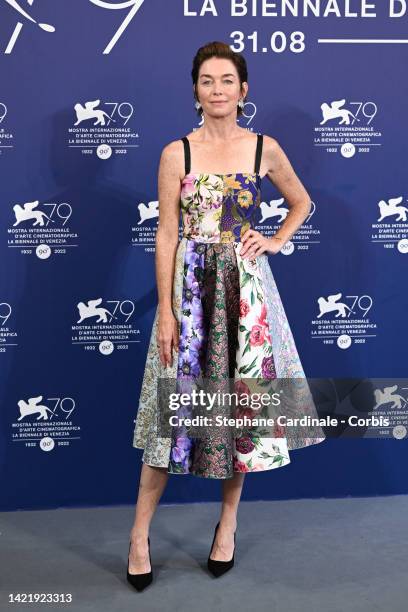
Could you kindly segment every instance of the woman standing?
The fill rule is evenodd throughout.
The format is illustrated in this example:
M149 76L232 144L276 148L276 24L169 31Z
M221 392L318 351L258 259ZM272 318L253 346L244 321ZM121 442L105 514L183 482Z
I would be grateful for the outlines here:
M284 437L281 428L275 428L273 438L255 434L234 437L230 428L222 426L200 438L189 436L184 427L174 426L167 437L158 430L156 385L161 377L175 379L179 389L197 376L219 381L233 379L239 395L249 395L249 380L305 377L290 329L268 261L268 255L277 254L307 218L310 210L310 198L277 141L272 137L253 133L237 125L237 116L241 116L248 90L246 60L222 42L212 42L199 49L193 61L192 78L197 112L205 118L202 127L164 147L160 161L158 180L160 215L156 239L156 272L159 301L154 320L140 397L133 446L144 449L141 475L134 524L131 530L127 578L140 591L152 581L149 530L151 520L170 474L189 474L222 480L222 508L208 559L208 569L218 577L233 566L238 506L246 473L276 468L290 463L289 450L320 442L325 438L321 427L304 429L302 436ZM261 201L260 187L263 176L268 177L286 199L290 212L278 232L269 239L253 228ZM317 416L313 402L308 398L296 405L296 415ZM178 241L180 207L183 220L183 237Z

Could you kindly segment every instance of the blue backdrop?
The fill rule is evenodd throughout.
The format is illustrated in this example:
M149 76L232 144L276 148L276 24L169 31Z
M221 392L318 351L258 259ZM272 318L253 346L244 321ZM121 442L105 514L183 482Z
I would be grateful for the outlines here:
M2 510L127 503L135 501L141 451L132 447L133 428L148 342L157 298L154 265L158 164L162 146L197 127L190 72L196 49L210 40L223 40L246 57L249 70L249 97L239 125L277 138L313 199L312 214L282 253L269 258L305 370L308 377L406 376L407 251L407 78L407 8L404 2L320 2L320 11L303 15L303 2L299 1L293 15L278 1L262 12L262 2L134 0L120 2L97 0L0 0L0 163L1 181L0 233L1 265L0 288L0 457ZM254 499L407 493L407 440L388 439L333 440L291 453L292 463L284 469L248 475L243 498ZM171 477L162 502L218 500L219 482L178 475ZM270 181L263 179L262 193L266 216L257 229L273 234L288 208ZM340 304L338 311L318 307L331 296Z

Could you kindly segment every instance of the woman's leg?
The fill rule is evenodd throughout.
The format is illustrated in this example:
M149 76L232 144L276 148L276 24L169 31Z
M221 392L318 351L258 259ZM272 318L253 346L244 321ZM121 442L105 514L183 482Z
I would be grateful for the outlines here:
M166 468L155 467L142 463L137 503L136 504L134 523L130 533L131 546L129 556L129 572L134 574L141 573L146 573L150 571L150 566L148 550L148 537L150 524L158 503L167 483L169 474Z
M231 559L234 551L234 534L237 524L237 513L242 491L244 481L245 473L234 472L233 478L224 480L222 484L223 496L221 512L220 523L212 551L210 557L215 560L223 561L227 561Z

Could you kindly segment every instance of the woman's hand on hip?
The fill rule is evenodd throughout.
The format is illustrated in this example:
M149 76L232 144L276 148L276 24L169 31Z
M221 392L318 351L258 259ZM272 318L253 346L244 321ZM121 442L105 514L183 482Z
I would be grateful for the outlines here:
M243 258L253 259L265 252L271 254L275 254L280 251L284 243L279 239L275 239L273 235L270 239L266 237L261 233L252 229L248 229L243 235L241 239L243 246L241 247L240 254Z

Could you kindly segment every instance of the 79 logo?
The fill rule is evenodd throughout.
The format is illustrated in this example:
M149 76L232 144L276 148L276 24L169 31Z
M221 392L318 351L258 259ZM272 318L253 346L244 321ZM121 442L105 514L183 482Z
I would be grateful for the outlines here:
M145 0L124 0L120 1L96 0L88 0L94 5L103 9L114 10L126 12L124 19L103 51L104 54L109 54L119 39L126 30ZM16 25L4 52L6 54L10 54L13 50L25 22L27 21L36 25L45 32L55 32L55 26L38 20L33 16L33 12L30 8L33 4L35 0L2 0L5 2L18 13L18 15L24 19L24 22L19 21Z

